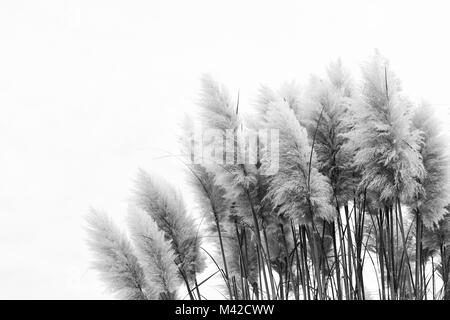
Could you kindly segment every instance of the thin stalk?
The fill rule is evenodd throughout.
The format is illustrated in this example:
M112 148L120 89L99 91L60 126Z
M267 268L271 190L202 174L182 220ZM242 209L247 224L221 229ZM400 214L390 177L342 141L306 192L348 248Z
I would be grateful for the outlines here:
M272 290L272 296L276 301L277 297L274 279L271 264L271 259L268 242L268 239L265 227L263 225L263 235L267 252L267 258L268 268L269 278Z
M353 271L352 273L353 268L352 268L354 261L352 260L352 256L354 256L353 250L353 246L351 232L351 226L350 222L348 205L346 204L344 207L346 221L347 235L347 242L348 248L347 257L348 273L349 271L348 277L350 286L353 287L352 280L353 282ZM354 294L352 291L351 295L352 299Z
M303 293L303 299L306 299L307 296L306 291L306 286L303 275L301 261L300 262L300 257L298 253L298 249L297 240L296 236L295 229L293 222L291 220L291 230L293 238L294 244L294 251L296 260L297 282L296 286L294 289L295 296L296 300L299 300L298 279L300 279L302 289Z
M334 220L332 223L332 234L333 246L335 262L336 273L337 293L337 298L338 300L342 300L342 290L341 283L340 266L340 262L337 248L336 237L336 228Z
M343 224L341 218L340 208L336 198L337 206L337 223L339 238L340 246L340 250L342 257L341 261L342 261L343 270L344 274L344 284L345 294L347 299L351 299L350 294L350 289L348 272L347 270L348 268L346 256L346 252L344 234Z
M286 283L286 290L285 297L286 295L286 300L288 299L290 278L294 281L293 277L291 276L292 270L289 257L289 251L286 236L283 225L284 224L280 223L280 227L284 245L285 253L285 269L286 275L285 273ZM294 288L294 293L296 297L298 296L297 289L298 291L298 287L295 283L293 284Z
M314 234L312 234L310 229L306 228L305 230L307 235L311 251L313 252L312 257L312 261L315 273L315 278L317 282L317 291L316 293L321 301L322 299L323 301L324 297L323 286L321 281L319 265L318 261L319 259L317 244L315 240Z
M403 218L400 199L398 197L397 200L396 204L398 208L398 216L399 220L401 237L402 237L403 249L402 253L404 253L406 258L406 264L408 268L409 272L409 280L411 283L413 287L414 285L414 281L413 276L411 270L411 266L409 256L407 250L407 240L405 236Z
M302 258L303 266L305 271L304 273L306 277L306 281L308 289L307 294L308 292L308 300L311 300L311 296L312 292L311 291L313 288L311 281L311 276L309 270L308 261L307 244L305 232L305 226L300 226L299 229L301 245L300 247L302 250Z
M420 248L421 238L421 228L420 223L421 225L421 219L419 211L416 208L415 212L416 228L416 258L415 265L416 263L415 270L415 281L416 293L415 291L416 300L420 299L422 287L420 271L421 252Z

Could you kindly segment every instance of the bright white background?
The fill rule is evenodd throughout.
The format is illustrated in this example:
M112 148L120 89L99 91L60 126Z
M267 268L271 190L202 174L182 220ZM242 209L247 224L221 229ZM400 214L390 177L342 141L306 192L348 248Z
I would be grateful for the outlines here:
M435 105L448 125L450 101L449 83L450 67L448 36L450 28L449 9L444 1L271 1L147 1L113 1L85 0L25 1L1 0L0 5L0 298L74 298L112 298L89 267L90 255L86 248L83 218L91 206L105 210L119 219L125 212L134 177L139 167L162 174L175 184L182 181L176 161L163 155L176 151L175 136L178 120L196 104L200 74L208 71L227 84L232 92L240 91L243 105L250 104L259 84L280 85L283 81L296 80L303 84L311 73L321 73L331 60L341 57L346 65L356 72L363 61L377 48L390 59L392 66L403 81L404 89L415 99L425 98Z

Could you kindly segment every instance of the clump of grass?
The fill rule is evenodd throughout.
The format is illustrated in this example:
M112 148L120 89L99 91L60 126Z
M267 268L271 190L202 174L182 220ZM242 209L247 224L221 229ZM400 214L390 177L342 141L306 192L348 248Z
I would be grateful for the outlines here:
M262 86L256 101L254 115L245 117L239 112L239 95L234 98L225 87L208 76L203 77L198 117L183 124L184 134L180 139L185 158L181 159L186 168L202 220L201 232L207 232L218 252L210 253L202 248L198 233L199 227L186 212L181 194L164 181L144 172L139 172L133 202L137 208L130 212L129 237L122 233L104 216L90 215L90 244L97 254L97 266L106 281L124 299L173 299L183 297L178 293L183 287L190 299L203 299L200 288L212 275L199 283L196 276L204 270L206 258L216 266L224 284L222 292L227 299L333 299L362 300L368 298L367 286L376 286L379 299L450 299L449 273L450 269L448 213L450 162L437 120L431 114L429 106L413 104L401 91L400 82L383 56L377 52L363 68L361 83L354 80L340 61L330 65L325 79L313 78L303 89L294 83L285 84L278 91ZM197 123L204 129L213 129L225 142L221 147L225 163L204 157L202 162L195 161L191 153L194 133ZM251 129L276 129L278 134L278 171L270 172L272 155L266 142L259 140L256 161L239 161L248 157L246 145L251 136ZM376 283L369 284L366 275L369 268L376 273ZM215 139L203 140L204 147L214 147Z

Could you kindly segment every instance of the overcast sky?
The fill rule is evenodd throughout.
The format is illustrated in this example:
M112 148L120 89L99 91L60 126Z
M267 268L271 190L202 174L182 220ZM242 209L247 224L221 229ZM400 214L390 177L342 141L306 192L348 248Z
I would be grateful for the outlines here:
M240 89L242 105L250 104L260 83L275 86L292 79L304 84L311 73L321 73L329 62L339 57L355 73L376 47L389 58L405 89L414 99L424 98L434 105L448 124L450 59L448 6L445 1L238 1L170 1L111 1L87 0L23 1L1 0L0 9L0 298L85 299L111 297L89 267L90 254L86 248L83 217L91 207L103 209L120 221L125 213L134 177L139 167L165 176L174 183L181 185L178 162L166 154L176 153L175 136L178 121L184 112L192 111L198 92L200 74L208 72L227 84L232 93Z

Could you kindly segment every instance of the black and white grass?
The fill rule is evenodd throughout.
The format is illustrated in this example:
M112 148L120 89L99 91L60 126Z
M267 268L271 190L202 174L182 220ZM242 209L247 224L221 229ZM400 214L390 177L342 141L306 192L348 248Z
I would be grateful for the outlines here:
M307 86L299 87L294 83L285 84L278 91L262 86L256 99L255 114L243 116L239 110L239 96L231 96L225 87L208 76L203 77L198 114L183 124L184 134L181 138L182 161L198 205L195 219L186 211L182 194L157 175L139 172L128 215L128 232L123 232L102 212L93 210L89 216L89 243L96 256L95 266L103 279L122 299L208 299L208 292L201 286L219 276L220 283L217 287L225 299L288 300L450 299L450 240L449 213L450 193L449 174L450 162L440 123L427 102L413 103L402 92L400 82L386 59L377 52L363 67L361 80L355 80L340 61L329 65L326 79L312 78ZM232 142L224 145L224 156L231 154L235 161L222 163L211 161L203 163L191 160L192 133L196 126L213 129L225 136L232 132ZM277 130L278 171L266 175L266 167L272 160L269 152L258 152L255 164L236 161L245 148L243 141L250 130L266 129ZM204 274L206 265L213 265L214 273ZM204 249L205 242L213 243L213 250Z

